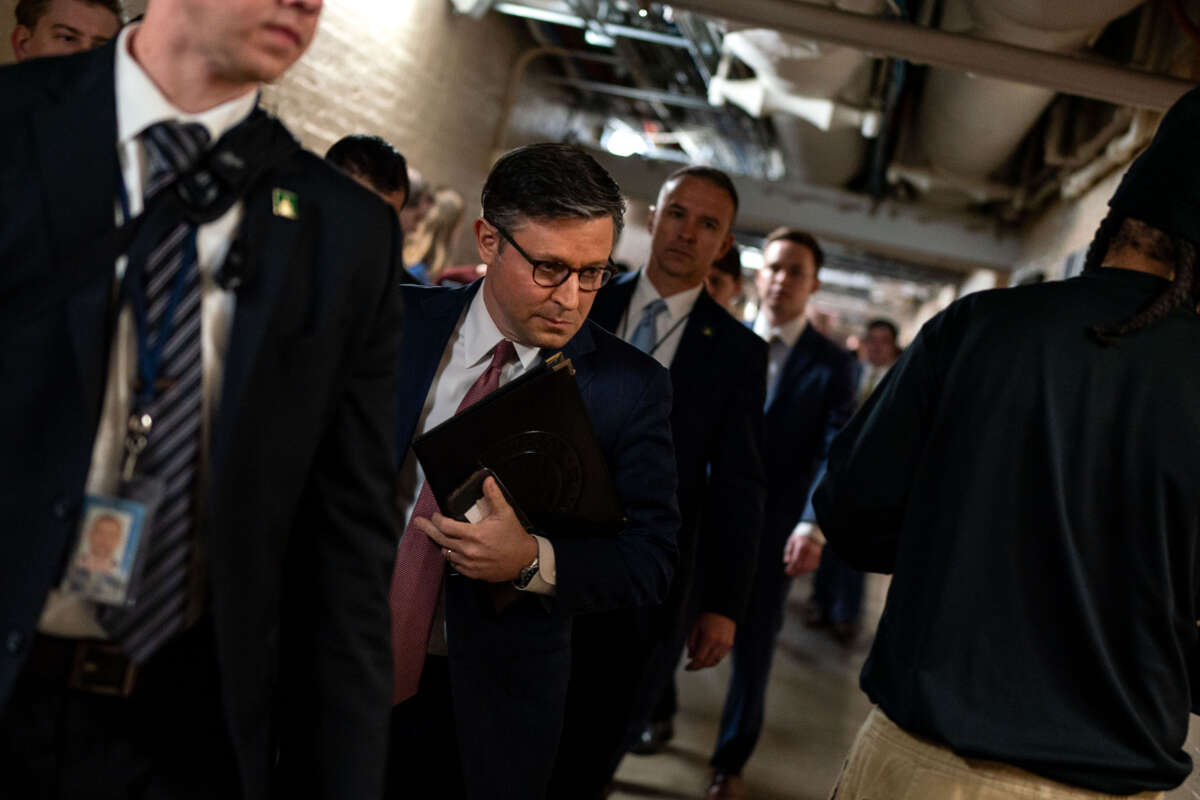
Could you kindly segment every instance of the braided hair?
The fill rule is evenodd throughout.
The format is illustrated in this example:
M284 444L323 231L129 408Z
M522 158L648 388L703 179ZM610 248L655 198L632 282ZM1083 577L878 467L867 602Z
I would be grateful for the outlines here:
M1195 306L1200 300L1200 282L1197 270L1197 247L1191 240L1164 232L1114 209L1102 220L1086 254L1084 270L1089 271L1102 268L1105 257L1114 246L1127 246L1145 253L1150 257L1173 265L1175 274L1171 284L1136 313L1122 321L1091 326L1088 331L1093 338L1104 346L1115 346L1117 338L1135 333L1156 324L1178 308L1185 306Z

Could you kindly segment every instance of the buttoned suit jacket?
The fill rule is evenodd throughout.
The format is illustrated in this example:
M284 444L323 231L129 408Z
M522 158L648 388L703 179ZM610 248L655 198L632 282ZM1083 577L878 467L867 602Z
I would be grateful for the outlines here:
M667 612L678 617L689 604L696 610L718 613L738 622L746 606L755 567L766 492L766 478L763 462L763 417L767 356L766 343L738 322L702 289L684 325L670 370L674 396L671 421L679 480L678 495L682 521L679 538L680 561ZM599 292L589 317L609 331L615 332L633 297L639 272L620 275ZM699 594L691 604L686 603L694 585Z
M445 615L453 702L468 797L525 799L541 797L553 766L562 720L570 666L572 618L581 613L658 604L665 596L676 560L675 536L680 522L675 498L676 480L670 428L671 387L667 373L653 360L588 321L561 350L572 362L585 407L626 511L627 523L618 536L584 537L567 530L540 530L555 549L557 593L551 598L526 593L502 613L496 613L480 583L455 575L445 579ZM442 356L457 323L483 281L457 288L403 286L402 293L407 314L401 356L402 385L398 405L398 453L406 454Z
M783 543L802 518L812 520L810 496L822 472L832 439L853 414L856 388L855 362L848 353L818 332L809 323L788 353L765 413L766 440L765 457L768 485L762 547L776 550L781 560Z
M396 358L400 318L396 216L382 202L311 154L298 149L245 195L246 282L238 289L209 449L207 489L200 505L198 532L206 557L208 602L227 725L247 799L298 786L310 797L378 797L382 784L391 682L387 591L395 549L394 511ZM0 517L7 520L0 541L0 706L10 694L50 587L56 583L77 527L108 373L108 357L117 309L112 253L100 245L115 227L114 210L120 188L113 67L115 44L75 56L36 60L0 69L0 319ZM277 186L298 198L298 219L273 215L271 194Z

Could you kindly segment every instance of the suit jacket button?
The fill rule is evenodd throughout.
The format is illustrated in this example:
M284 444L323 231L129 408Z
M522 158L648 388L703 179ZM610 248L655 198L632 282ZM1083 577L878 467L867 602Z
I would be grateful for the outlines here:
M59 519L65 519L69 513L69 506L65 501L60 499L55 502L52 507L52 512L55 517Z
M7 635L5 639L5 648L6 652L12 655L18 654L23 648L26 638L24 634L18 630L12 630Z

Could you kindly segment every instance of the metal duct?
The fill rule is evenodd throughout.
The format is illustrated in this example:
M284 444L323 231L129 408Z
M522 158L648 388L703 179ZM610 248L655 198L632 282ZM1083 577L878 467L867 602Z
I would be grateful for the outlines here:
M959 72L936 69L930 70L917 120L917 136L932 167L967 178L982 179L1000 167L1011 155L1023 137L1056 95L1047 89ZM941 27L947 31L1043 50L1067 53L1078 50L1109 22L1139 6L1142 0L1090 0L1086 3L1064 3L1051 0L947 0Z
M755 70L755 78L744 80L728 80L724 68L709 83L709 100L716 105L728 101L759 117L768 116L774 121L790 176L825 185L841 185L858 172L865 151L861 131L872 134L879 128L879 111L861 109L865 97L856 97L852 87L868 59L860 50L761 28L733 29L723 37L722 49ZM883 12L886 0L804 0L809 3L861 14L877 15Z

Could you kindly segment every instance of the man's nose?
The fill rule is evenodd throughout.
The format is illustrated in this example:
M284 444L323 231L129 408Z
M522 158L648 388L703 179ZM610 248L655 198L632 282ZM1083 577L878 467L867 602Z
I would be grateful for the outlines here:
M580 289L579 288L579 278L577 272L571 272L563 283L556 287L552 295L552 299L565 309L570 310L574 310L578 305Z

